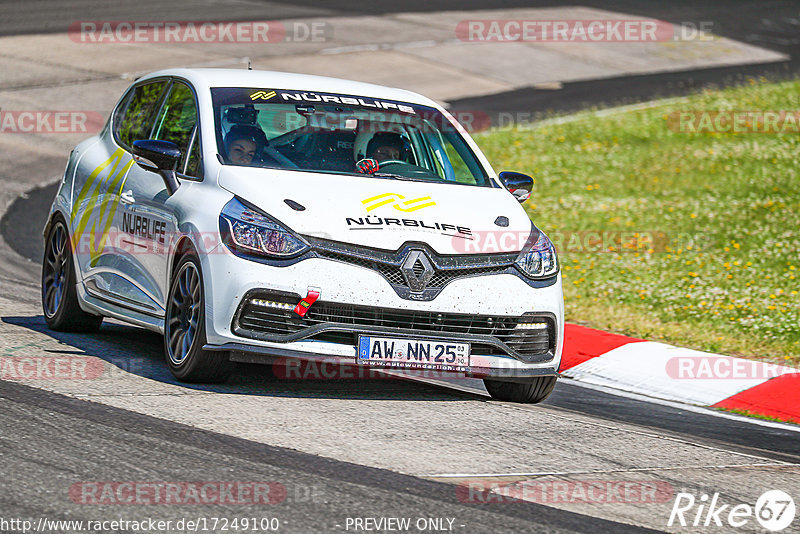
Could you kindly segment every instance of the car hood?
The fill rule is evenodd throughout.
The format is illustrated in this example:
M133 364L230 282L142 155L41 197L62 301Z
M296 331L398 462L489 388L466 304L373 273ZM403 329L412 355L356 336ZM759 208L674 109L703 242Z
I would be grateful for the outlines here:
M319 173L223 166L219 176L219 186L259 208L299 234L374 248L393 251L408 242L424 242L439 254L481 254L520 251L530 233L531 223L525 211L505 189L477 187L453 184L419 182ZM293 202L306 209L290 207Z

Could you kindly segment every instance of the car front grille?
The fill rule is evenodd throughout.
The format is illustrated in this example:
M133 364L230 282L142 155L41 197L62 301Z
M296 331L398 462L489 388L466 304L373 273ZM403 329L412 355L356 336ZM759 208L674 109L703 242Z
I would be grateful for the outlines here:
M327 251L316 251L317 256L355 265L376 271L382 275L391 285L408 289L408 285L403 275L399 261L393 262L386 262ZM509 270L510 262L499 265L482 265L473 267L436 269L426 288L442 289L453 280L473 276L504 273ZM414 268L415 275L420 276L420 271L416 264Z
M551 315L527 314L520 316L494 316L393 309L319 301L311 306L303 318L292 310L300 299L300 295L256 290L246 295L233 320L232 330L237 335L254 339L284 342L311 339L355 346L359 334L377 334L428 337L446 337L471 342L473 354L508 355L526 362L550 360L555 351L555 323Z

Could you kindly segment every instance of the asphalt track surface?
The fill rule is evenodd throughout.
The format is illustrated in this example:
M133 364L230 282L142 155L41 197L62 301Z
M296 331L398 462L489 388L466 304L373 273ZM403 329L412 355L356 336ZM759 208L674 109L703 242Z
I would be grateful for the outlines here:
M613 2L589 1L580 4L650 17L674 23L711 21L715 34L787 54L790 60L766 64L710 68L696 70L567 83L558 91L526 88L504 93L452 101L453 108L482 110L494 118L499 113L530 113L532 118L552 113L571 112L595 106L621 105L686 94L698 91L705 87L721 87L743 83L749 78L765 77L775 80L793 77L800 71L800 4L793 1L748 0L740 1L648 1L622 0Z
M4 516L60 519L90 519L116 517L115 506L88 506L64 500L64 480L98 481L128 479L152 481L187 480L277 480L286 487L287 499L271 508L216 504L202 506L201 517L265 516L278 518L285 532L339 531L348 517L454 517L464 532L528 531L547 532L625 532L639 530L627 524L535 503L474 504L458 501L452 485L238 438L0 380L1 463L4 480L0 506ZM795 465L800 464L799 432L754 424L740 419L729 419L589 389L563 380L546 402L529 410L551 410L560 417L587 418L613 428L622 424L660 437ZM276 379L265 366L241 365L232 385L206 387L210 391L247 393L254 388L270 397L292 396L314 401L329 398L381 401L391 400L488 402L487 395L402 380L342 381L297 381ZM118 355L123 347L147 363L135 371L145 378L182 387L164 368L159 335L110 322L94 335L61 334L48 331L41 315L4 316L1 321L59 341L60 352L91 355L125 368ZM55 186L47 186L13 202L0 223L7 238L15 235L8 229L28 227L35 236L42 224L31 224L31 214L41 217ZM174 521L192 516L193 508L143 505L127 507L125 512ZM40 258L41 250L22 235L10 244L32 260ZM564 447L581 448L581 437L576 435Z
M594 106L620 105L685 94L710 86L723 86L742 83L748 78L762 76L777 79L795 76L800 70L800 4L791 0L711 0L698 2L694 0L585 0L576 4L678 23L711 21L715 34L788 54L790 60L764 64L714 68L566 83L558 90L526 88L496 94L450 101L452 108L486 112L497 123L498 113L530 114L531 118L548 114L574 111ZM0 36L30 33L65 32L71 22L81 20L275 20L304 16L308 17L382 15L395 13L561 6L577 3L548 0L439 0L435 1L415 0L404 2L385 0L364 1L348 0L329 4L311 0L284 2L265 1L198 3L187 0L178 0L167 3L156 0L142 0L132 4L89 0L62 2L58 0L37 0L24 2L1 0Z
M340 531L347 516L384 516L455 517L464 532L534 531L539 532L621 532L644 530L622 523L535 503L482 505L459 502L450 484L257 442L0 380L0 473L4 481L0 493L0 511L3 517L93 518L114 516L116 509L73 504L54 489L74 480L278 480L287 488L286 501L272 510L210 505L196 513L189 508L137 507L126 510L170 520L190 516L270 515L281 519L281 532ZM767 72L782 76L795 74L799 32L790 24L770 25L763 16L784 20L799 13L796 2L739 2L735 10L729 2L618 2L585 2L581 3L674 21L718 20L717 32L737 39L748 31L747 25L756 24L751 42L792 54L792 60L780 64L731 68L566 84L561 91L523 90L456 103L455 107L509 111L573 110L600 103L619 103L683 93L706 84L734 83L745 76ZM561 381L552 396L540 407L528 408L615 425L625 425L663 437L791 464L800 464L799 432L615 395ZM233 385L219 391L235 390L240 380L257 385L275 396L374 400L395 399L487 403L486 395L407 381L327 382L309 383L277 380L262 366L241 366ZM164 3L145 0L132 7L109 6L104 2L3 2L0 35L64 31L65 22L88 17L94 20L184 18L189 2ZM0 232L13 251L0 251L2 261L29 273L0 282L22 301L37 301L35 283L42 251L39 233L54 192L54 185L31 191L11 204L0 222ZM47 331L41 315L15 315L1 310L3 323L53 338L70 350L117 362L112 356L125 344L148 363L141 376L177 386L160 361L160 337L131 327L109 324L92 336L61 335ZM249 2L192 9L192 19L233 20L456 9L486 8L486 1L371 3L365 8L354 2L340 2L335 9L312 2L274 3ZM490 7L552 5L545 2L500 2ZM572 435L564 447L581 448L581 435Z
M252 509L222 504L202 506L203 517L277 517L284 532L314 532L343 530L348 515L404 517L412 509L417 516L457 518L469 532L494 532L501 524L506 531L527 531L533 523L539 532L611 531L618 532L643 532L647 530L558 510L545 506L508 503L492 507L455 500L452 485L329 459L216 434L93 403L68 398L0 380L0 422L8 434L4 437L2 458L7 488L13 483L14 495L4 495L0 501L4 516L44 516L54 520L101 516L112 512L100 506L88 513L77 503L65 508L61 495L40 491L56 484L66 471L82 480L114 480L121 467L134 465L141 480L251 480L284 481L285 502L276 503L274 509L255 505ZM172 511L166 506L146 512L163 520L178 520L191 514L191 510ZM66 444L53 450L52 443Z

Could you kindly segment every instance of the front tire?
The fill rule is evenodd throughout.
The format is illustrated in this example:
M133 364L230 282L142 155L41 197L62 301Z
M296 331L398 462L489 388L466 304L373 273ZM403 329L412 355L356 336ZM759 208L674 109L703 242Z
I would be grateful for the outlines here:
M205 351L202 347L206 344L205 317L205 297L199 258L193 253L188 253L181 258L170 285L164 328L164 348L167 365L172 373L178 380L186 382L220 383L227 380L233 367L226 352Z
M77 278L72 253L71 240L64 221L59 216L52 225L46 240L42 269L41 289L43 313L48 326L51 330L66 332L97 332L104 318L81 310L78 300L76 284Z
M489 379L484 379L484 383L487 390L494 399L504 401L519 403L527 403L531 404L538 403L546 399L551 393L555 385L557 378L553 376L542 376L534 379L528 382L506 382Z

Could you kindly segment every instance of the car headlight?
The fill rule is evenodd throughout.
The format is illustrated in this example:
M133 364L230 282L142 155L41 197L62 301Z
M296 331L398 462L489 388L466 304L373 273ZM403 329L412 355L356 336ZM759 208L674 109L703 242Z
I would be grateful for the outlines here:
M529 247L525 247L516 260L515 263L519 270L526 276L530 278L539 279L553 277L558 271L558 263L556 250L553 244L543 231L538 230L539 234L535 243Z
M230 247L248 253L271 257L280 258L295 256L308 248L308 244L288 229L262 212L252 207L244 205L239 199L235 198L226 204L220 215L220 224L224 242Z

